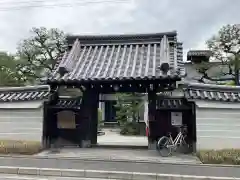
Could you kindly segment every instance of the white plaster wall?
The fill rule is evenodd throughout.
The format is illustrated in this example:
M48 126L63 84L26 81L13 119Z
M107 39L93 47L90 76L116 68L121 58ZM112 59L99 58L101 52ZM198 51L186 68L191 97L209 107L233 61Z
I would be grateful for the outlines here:
M204 107L197 107L196 110L196 119L197 141L197 150L204 149L217 149L236 148L240 148L240 108L230 108L226 105L224 109L222 106L215 105L215 107L208 107L210 108ZM231 106L231 104L228 105Z
M30 104L26 104L25 108L1 108L0 111L0 139L3 140L24 140L37 141L41 141L42 135L43 115L43 111L41 106L37 108L31 108L32 106L28 107L29 105ZM10 107L12 106L7 106Z

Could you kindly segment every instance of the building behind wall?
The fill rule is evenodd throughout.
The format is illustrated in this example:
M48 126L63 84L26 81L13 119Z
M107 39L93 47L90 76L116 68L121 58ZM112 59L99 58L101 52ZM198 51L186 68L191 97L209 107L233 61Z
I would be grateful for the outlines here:
M208 76L216 79L223 78L231 78L231 76L229 75L224 75L229 72L229 68L227 64L223 64L222 62L217 60L212 57L212 52L208 50L190 50L187 54L187 60L184 62L185 76L183 79L184 82L189 83L196 83L215 84L223 84L229 82L227 81L221 81L219 82L206 79L202 78L204 76L196 69L200 66L198 65L203 66L200 64L205 64L204 66L208 68L209 69L205 72L209 75Z

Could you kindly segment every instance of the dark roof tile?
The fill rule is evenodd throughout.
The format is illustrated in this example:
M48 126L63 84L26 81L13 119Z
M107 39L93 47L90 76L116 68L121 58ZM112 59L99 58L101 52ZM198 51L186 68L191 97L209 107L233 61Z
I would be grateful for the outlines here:
M205 56L209 57L212 56L212 52L209 50L190 50L189 52L188 50L187 56Z
M0 102L7 102L20 101L39 100L47 99L49 95L49 86L45 85L40 85L42 86L34 86L16 87L10 87L0 88Z
M67 41L69 45L72 45L75 41L78 38L82 45L83 44L107 44L111 43L112 44L117 43L119 44L124 43L122 44L130 43L130 44L134 42L135 43L140 43L157 42L161 41L161 39L165 36L166 36L170 39L169 40L175 41L176 39L177 33L176 31L172 31L172 32L153 33L145 34L125 34L105 35L72 35L67 37Z
M187 99L195 99L204 100L221 101L236 102L240 102L240 87L236 87L223 85L214 85L206 84L192 83L190 84L185 84L183 87L184 94Z
M176 38L176 34L171 34L171 41L173 44L172 46L167 33L165 34L156 34L151 37L150 35L144 36L142 35L133 37L131 36L119 36L117 37L111 36L111 40L109 36L103 37L79 37L74 43L71 49L62 59L58 67L54 72L51 80L62 80L66 81L71 80L85 81L106 80L120 80L133 79L172 78L179 78L178 70L180 70L178 62L182 61L182 46L180 42L178 45ZM167 75L163 75L158 67L163 63L168 63L171 69ZM60 77L59 72L60 68L65 68L68 72L62 77ZM141 42L135 40L141 38ZM105 44L99 43L104 40ZM113 42L112 39L119 40ZM157 36L159 40L156 40Z
M162 109L177 108L183 108L187 107L183 99L181 98L177 98L171 97L173 98L166 97L168 98L164 97L162 98L158 98L157 101L157 109Z

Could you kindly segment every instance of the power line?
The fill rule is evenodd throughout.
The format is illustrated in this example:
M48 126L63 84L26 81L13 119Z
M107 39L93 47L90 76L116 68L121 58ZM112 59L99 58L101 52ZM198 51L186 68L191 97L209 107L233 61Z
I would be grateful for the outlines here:
M55 3L51 4L52 3L51 0L45 1L43 0L34 0L32 1L20 1L14 2L8 3L10 2L5 3L7 2L1 2L0 0L0 4L1 6L3 5L6 7L4 8L13 7L17 7L17 5L23 5L24 7L27 6L31 6L31 4L48 3L45 5L52 5L56 6L59 5L74 4L72 5L77 4L87 4L91 3L89 4L96 3L117 3L126 2L126 0L91 0L93 1L88 0L84 1L85 0L75 0L75 3L74 1L70 3L66 3L65 4L66 0L63 0L61 3L61 0L57 2L53 0L52 1ZM48 4L49 2L50 4Z
M2 7L0 7L0 11L4 11L19 10L30 8L48 8L65 7L63 8L69 7L73 7L71 8L78 6L85 6L89 4L95 4L110 3L108 4L117 3L124 3L131 2L131 0L110 0L88 1L82 2L82 0L81 1L81 2L79 1L71 3L62 3L58 4L54 3L52 4L48 4L36 5L38 3L48 3L49 1L36 0L34 1L27 2L25 1L14 3L14 6L9 6L10 4L8 3L8 6L2 8ZM5 3L1 3L0 3L1 6ZM16 6L18 4L21 6ZM7 3L4 4L6 5L7 5ZM35 6L34 4L35 3ZM21 4L23 5L20 5Z
M9 2L3 1L0 0L0 5L16 5L20 4L18 5L24 4L22 5L26 4L43 3L53 2L57 3L61 2L65 2L68 0L31 0L33 1L29 0L23 0L13 1ZM83 2L87 3L85 2L98 2L103 0L93 0L95 1L91 0L93 1L89 0L70 0L72 1ZM114 3L114 0L113 1Z

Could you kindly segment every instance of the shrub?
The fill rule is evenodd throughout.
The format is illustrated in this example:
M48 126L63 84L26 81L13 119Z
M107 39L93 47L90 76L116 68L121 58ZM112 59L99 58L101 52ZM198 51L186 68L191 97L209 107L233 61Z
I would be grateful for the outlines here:
M139 120L139 113L140 109L144 104L143 105L143 101L141 98L142 95L137 93L134 93L130 94L118 94L117 97L117 103L115 106L117 110L116 113L116 118L118 123L120 127L120 134L125 135L140 135L140 126L138 122Z
M120 134L123 135L138 135L140 134L140 130L139 123L133 122L127 122L124 126L120 127Z
M104 123L102 119L102 111L98 109L98 130L100 131L103 126L103 122Z
M203 162L201 163L208 164L227 164L240 165L240 149L225 149L221 150L202 150L197 153L198 158Z
M25 141L7 140L0 140L0 154L15 154L32 155L38 153L42 150L42 147L40 142L32 141Z

